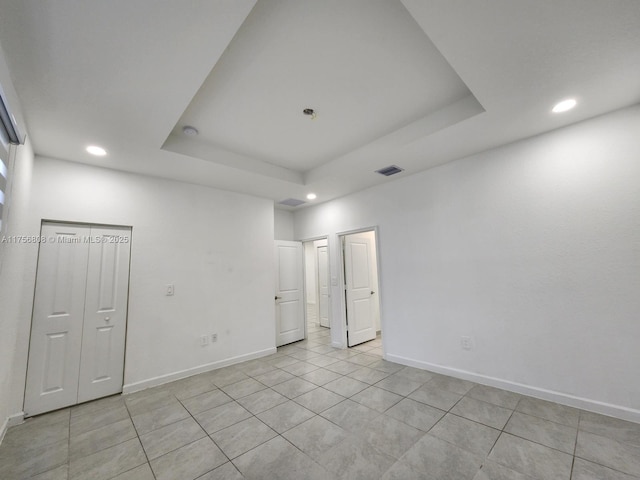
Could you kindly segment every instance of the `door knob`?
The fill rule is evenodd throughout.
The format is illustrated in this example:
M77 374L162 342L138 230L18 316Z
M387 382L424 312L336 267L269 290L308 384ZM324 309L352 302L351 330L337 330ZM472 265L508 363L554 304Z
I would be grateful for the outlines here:
M370 292L372 296L374 294L376 293L373 291Z
M110 321L110 317L108 316L107 315L104 319L105 322L109 322Z
M275 296L275 300L281 299L283 297L277 296Z

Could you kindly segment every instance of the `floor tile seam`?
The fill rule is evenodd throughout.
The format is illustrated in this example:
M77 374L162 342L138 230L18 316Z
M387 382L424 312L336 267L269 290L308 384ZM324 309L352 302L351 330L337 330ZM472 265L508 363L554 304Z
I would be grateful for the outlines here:
M510 432L508 432L504 431L504 427L500 428L496 428L495 426L488 425L484 423L465 417L462 415L449 411L446 413L457 417L474 423L480 426L492 429L500 433L506 433L510 434ZM508 420L506 424L505 422L505 427L508 422Z
M272 388L267 386L256 380L259 383L265 387L259 390L253 392L246 395L243 395L239 397L233 397L228 393L223 390L222 390L225 395L226 395L234 401L245 398L256 393L263 391L267 389ZM230 402L226 402L224 403L228 403Z
M134 430L136 433L139 444L142 451L149 466L149 469L152 473L154 480L158 480L157 479L155 472L151 467L151 464L146 451L140 437L140 434L137 426L136 426L128 406L125 401L125 407L129 415L130 420L133 425ZM150 431L146 433L151 433ZM177 401L182 403L179 400ZM173 422L176 423L178 422ZM154 431L156 430L151 430Z
M156 461L163 457L176 451L180 449L193 444L206 438L208 438L215 444L214 440L209 438L210 437L207 432L203 430L204 436L194 440L188 442L182 445L164 453L163 454L153 458L149 458L144 449L144 446L142 447L145 452L147 459L147 463L151 464L152 461Z
M517 408L513 410L518 413L530 416L553 423L557 425L563 426L565 427L579 429L579 425L575 427L571 425L567 425L566 423L561 423L532 413L521 411L523 410L519 410ZM535 399L535 397L525 396L522 397L525 398L531 398ZM556 404L562 406L564 405L558 404Z
M114 445L105 448L101 450L97 451L85 456L84 456L74 460L77 461L90 456L99 454L106 450L123 444L134 439L133 437L129 439ZM149 460L143 447L139 437L136 435L135 439L137 439L143 454L145 454L146 462L141 463L134 466L127 471L137 468L146 463L149 464ZM106 480L109 480L118 476L126 472L121 472L113 476ZM71 461L69 467L69 475L71 470ZM72 480L70 476L69 476L69 480Z
M144 463L139 465L138 465L127 470L119 473L114 476L110 477L105 480L112 480L116 478L121 475L134 470L145 464ZM151 472L154 480L156 480L156 476L155 473L151 467L150 463L148 460L146 464L149 466L149 469ZM67 480L71 480L70 478Z
M195 394L188 397L183 398L182 400L187 400L194 398L200 395L203 395L207 393L210 393L216 390L221 390L220 388L215 385L212 384L213 389L198 393ZM181 399L176 396L178 395L173 394L174 397L179 401L181 401Z
M310 456L296 445L296 444L292 442L286 437L283 434L293 429L291 427L290 429L277 435L294 448L299 451L299 452L310 460L317 465L324 471L330 473L327 469L312 457ZM312 420L311 419L311 418L307 420L304 421ZM299 424L295 426L302 425L300 424Z
M567 452L554 447L549 446L534 440L521 436L521 435L506 431L502 431L501 434L504 433L504 434L513 436L520 439L549 449L562 454L565 455L573 457L576 456L572 453Z
M627 441L623 441L619 439L615 438L611 438L610 436L602 435L601 433L597 433L585 430L578 430L578 434L581 433L587 433L585 434L596 436L604 439L631 447L640 451L640 445Z
M99 401L105 398L114 397L118 396L118 398L122 399L122 403L115 405L110 406L103 410L98 411L106 411L115 409L125 404L125 395L121 393L114 395L110 395L107 397L98 398L94 400L90 400L87 402L80 403L70 406L71 410L69 413L69 422L75 418L80 418L86 415L92 415L97 412L92 412L87 406L86 410L90 410L87 412L83 412L73 415L73 407L77 407L89 404L94 401Z
M97 431L99 429L108 427L116 423L121 422L125 420L130 420L131 424L134 429L136 436L119 441L116 443L100 450L89 453L73 459L75 461L82 459L100 452L100 451L120 445L136 438L140 441L139 434L128 409L127 410L128 418L124 418L101 426L94 429L89 430L78 435L78 436ZM72 461L71 454L71 434L69 431L68 456L68 461L69 467Z
M467 397L467 396L465 393L459 401L461 401L466 398L468 398L487 405L505 410L507 410L511 411L511 414L509 418L511 418L511 417L516 410L506 407L500 406L484 400L476 399L472 397ZM525 413L523 412L518 412L521 413Z
M587 462L592 463L597 465L614 471L628 476L634 479L640 479L640 476L639 476L620 470L609 465L606 465L597 461L593 459L585 458L585 457L578 454L577 453L574 457L575 459L579 459Z
M70 444L69 447L69 451L68 455L69 459L69 465L73 461L77 461L100 452L100 451L120 445L136 438L140 439L136 430L135 432L135 436L121 440L120 439L115 443L99 450L88 453L83 455L76 458L72 458ZM142 446L142 442L140 441L140 442ZM135 430L135 424L134 427Z
M426 436L428 435L428 432L424 432L419 430L423 434L410 445L401 455L397 457L390 453L383 452L382 450L368 441L364 436L360 435L360 431L355 433L353 432L347 431L348 435L347 438L351 437L362 441L365 443L379 454L390 457L394 460L394 463L398 461L405 456L405 454Z
M494 442L486 457L487 459L489 456L493 451L498 441L503 434L507 433L509 432L505 432L505 429L508 424L515 413L515 409L511 414L509 418L502 428L502 429L499 430L499 433ZM455 415L454 413L451 414ZM480 422L475 422L478 423Z
M181 446L176 449L172 450L172 452L178 450L178 449L196 442L202 440L202 438L209 438L212 442L220 451L225 457L227 461L231 461L231 460L224 451L217 443L207 431L204 427L190 411L183 405L182 405L196 424L198 425L205 435L205 436ZM155 460L171 452L168 452L153 460ZM227 402L225 403L219 406L225 405L232 402ZM202 475L204 475L209 472L206 472ZM212 408L216 408L218 407L214 407ZM154 475L155 477L155 473L154 471ZM215 469L216 468L212 469L215 470ZM201 413L203 412L198 412ZM144 451L144 446L143 449ZM146 455L146 450L145 453Z
M377 410L355 400L352 400L359 404L376 411L382 415L386 414L386 412L402 401L402 400L407 397L403 397L399 400L398 400L381 412ZM366 389L353 395L351 398L365 391Z
M81 433L74 435L73 434L73 438L77 438L79 436L94 432L100 429L105 428L110 426L128 419L129 420L133 423L133 418L132 418L130 413L127 408L127 412L128 416L127 418L122 418L88 430L84 431ZM70 441L72 437L71 433L71 429L72 425L70 425L70 431L69 433L70 437Z
M67 446L67 450L66 461L56 464L45 470L33 473L28 476L31 478L37 475L40 475L56 469L64 465L69 466L70 463L69 446ZM20 465L9 465L7 468L8 472L15 473L15 467ZM53 443L48 445L46 446L53 445Z
M68 426L67 438L62 438L45 443L36 447L34 447L34 450L45 448L55 444L63 441L66 439L69 444L70 440L70 426ZM3 450L12 450L17 449L22 450L26 447L22 444L18 445L11 445L5 441L2 445L4 447Z
M132 421L133 423L133 418L136 417L147 414L160 409L165 408L170 406L171 402L166 403L168 404L162 404L152 409L148 409L141 413L133 414L132 413L130 408L125 402L125 406L127 410ZM175 395L174 393L170 393L172 400L176 400L177 402L182 403ZM189 397L192 398L194 397Z
M279 436L278 432L277 432L267 425L267 427L271 429L276 435L264 441L244 452L243 452L232 458L231 458L216 444L220 449L225 456L233 463L235 467L239 470L237 466L233 461L243 455L263 445L269 441Z
M129 414L129 417L133 425L136 430L136 434L137 433L139 437L140 435L137 428L135 425L134 417L137 417L151 413L167 407L171 405L163 405L151 410L143 413L132 415L127 406L127 410ZM172 425L185 419L183 418L155 428L141 435L145 435L152 432L153 432L161 428L163 428L169 425ZM190 414L189 410L186 408L181 400L174 396L174 399Z
M471 395L470 396L471 391L471 389L468 393L463 396L463 397L467 397L476 400L491 404L499 407L504 408L515 411L516 406L512 408L508 406L503 405L480 398L475 397ZM516 405L517 407L517 402Z
M30 425L26 421L20 425L12 426L8 428L4 439L1 445L5 445L8 439L13 435L12 431L20 431L20 432L31 429L37 429L39 430L48 428L52 428L66 422L70 425L70 419L65 420L61 420L46 426L42 427Z
M30 474L28 478L31 478L37 475L40 475L56 469L68 463L64 462L56 464L55 465L42 471L37 471L32 474ZM21 464L15 464L2 467L5 468L4 473L15 474L20 471ZM21 473L21 478L26 478L22 476L27 473L28 473L28 469L24 472Z
M490 462L494 463L509 470L515 471L517 473L521 475L526 479L524 480L539 480L537 478L514 469L512 466L505 465L493 459L489 459L489 455L487 455L483 461L479 471L486 465ZM569 478L565 480L571 480L570 476Z
M70 410L69 419L68 429L67 448L67 463L66 461L67 469L67 480L68 480L70 476L71 452L71 412ZM129 419L131 420L131 418L129 415ZM129 414L128 409L127 412Z
M605 435L601 432L597 432L583 428L578 427L577 431L578 435L580 432L599 436L620 443L627 444L633 447L640 449L640 441L634 443L634 441L623 440L619 437L616 438L614 435L610 434Z
M465 447L456 444L449 440L442 438L430 432L433 428L429 430L430 431L425 433L425 436L428 435L431 437L444 442L455 447L473 455L477 457L482 457L481 467L486 462L493 449L495 445L485 454L478 453L474 451L472 451Z
M329 391L329 392L339 396L344 400L341 400L336 404L330 406L319 412L314 412L304 405L300 404L300 403L295 401L295 399L290 400L295 402L299 405L308 410L313 412L316 416L318 416L323 412L337 405L347 398L334 392ZM299 398L304 395L304 394L297 397L296 398ZM314 391L313 389L312 391L306 393L308 393ZM317 387L320 388L322 387Z
M206 430L188 410L188 412L200 427L216 446L225 456L229 462L233 462L234 459L237 458L245 453L247 453L252 450L272 439L267 440L235 457L232 458L228 456L212 437L215 434L225 429L233 426L250 419L252 417L259 421L271 430L277 435L281 435L272 428L257 417L257 415L250 411L240 404L234 398L234 402L237 403L248 412L251 416L237 422L224 428L220 429L210 435ZM258 413L259 414L263 413L271 409L276 407L275 406L268 409ZM234 462L234 467L239 470L235 464ZM222 405L225 405L232 402L228 402ZM258 393L257 391L253 393ZM213 407L216 408L218 407ZM274 438L276 437L271 437Z
M422 384L418 387L410 392L406 395L401 394L397 392L378 385L378 383L380 383L390 377L385 377L387 378L383 379L376 383L371 386L376 386L376 387L395 394L400 395L406 398L407 398L416 391L423 387L425 385L423 384Z
M573 473L575 466L576 457L578 441L578 436L580 431L580 427L582 415L582 411L578 410L578 425L576 429L574 443L572 462L571 466L570 479L573 477Z
M336 423L330 419L326 417L325 417L321 414L316 414L319 416L328 421L350 435L354 434L349 430ZM349 398L345 398L344 400L323 411L324 412L343 403L348 400L350 400ZM370 409L378 414L377 416L371 419L368 423L369 423L383 414L375 410L371 409ZM357 403L352 400L351 399L352 402ZM369 407L364 406L368 409ZM363 404L359 404L357 405L361 405Z
M282 434L287 432L307 421L312 419L320 415L308 409L305 408L307 407L301 406L315 415L312 415L314 416L308 418L302 422L295 425L286 429L281 432L276 431L275 429L267 424L258 417L256 415L256 418L266 425L279 435L282 436ZM260 413L259 415L265 413L271 409L265 411ZM282 404L272 407L272 409L277 407L284 404Z

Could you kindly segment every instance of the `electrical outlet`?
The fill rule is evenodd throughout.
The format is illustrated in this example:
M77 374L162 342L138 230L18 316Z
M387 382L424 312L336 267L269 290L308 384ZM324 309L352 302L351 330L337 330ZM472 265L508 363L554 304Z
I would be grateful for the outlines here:
M172 284L168 284L166 285L165 294L167 296L173 296L174 294L174 285Z
M211 336L211 341L213 342L217 342L218 335L216 334L218 333L213 333Z
M209 339L208 335L202 335L200 338L200 345L203 346L203 347L208 345L209 343Z
M461 339L461 345L462 349L467 350L472 350L473 348L473 340L471 337L467 336L462 336Z

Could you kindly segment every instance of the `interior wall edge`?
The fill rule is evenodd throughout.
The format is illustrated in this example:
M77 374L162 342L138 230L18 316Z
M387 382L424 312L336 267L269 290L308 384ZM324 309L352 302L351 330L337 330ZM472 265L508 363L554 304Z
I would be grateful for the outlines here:
M215 370L247 361L259 358L276 353L277 349L274 347L213 362L187 369L171 373L124 385L123 388L123 395L134 393L140 391L199 374Z
M386 354L386 360L417 368L501 389L527 396L560 404L637 423L640 423L640 410L608 403L533 386L476 373L468 371L408 358L393 354Z

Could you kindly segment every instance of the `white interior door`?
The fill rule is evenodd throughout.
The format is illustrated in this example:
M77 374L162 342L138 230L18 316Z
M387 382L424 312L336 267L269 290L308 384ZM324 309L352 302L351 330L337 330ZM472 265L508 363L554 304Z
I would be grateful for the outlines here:
M111 227L91 228L91 237L94 241L90 247L84 317L84 327L78 397L79 403L117 393L122 391L124 362L127 309L131 230L127 228Z
M319 312L319 322L322 327L330 327L329 318L329 293L330 287L328 259L328 246L319 246L316 251L317 251L318 292Z
M302 265L303 253L302 243L289 241L275 241L276 268L276 287L275 300L277 337L276 342L277 347L283 345L304 339L305 327L303 285L303 269Z
M40 245L34 302L24 409L27 417L122 391L131 229L44 223L40 235L47 240Z
M40 234L49 241L40 244L36 282L24 410L29 416L75 404L77 400L83 325L84 307L89 246L83 239L89 234L89 227L70 225L44 224Z
M377 300L374 294L377 287L373 285L371 259L376 257L372 255L373 242L368 236L357 234L343 236L346 290L348 346L353 346L376 338L375 311L373 302Z

